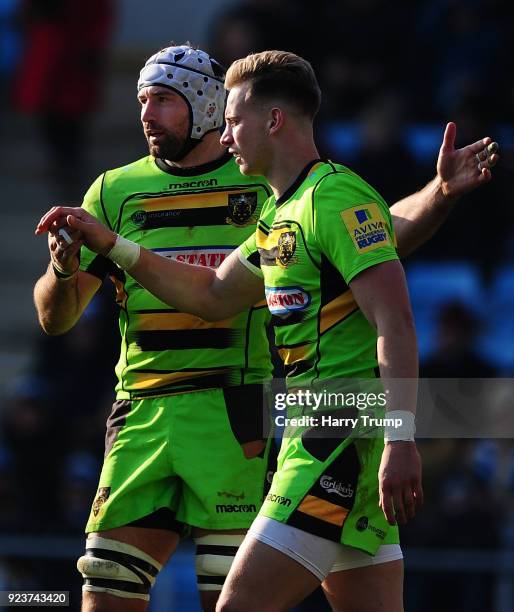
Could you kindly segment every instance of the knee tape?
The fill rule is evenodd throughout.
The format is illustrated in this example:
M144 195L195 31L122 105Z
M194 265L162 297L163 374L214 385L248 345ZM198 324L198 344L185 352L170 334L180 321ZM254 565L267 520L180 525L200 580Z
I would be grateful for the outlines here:
M91 535L87 538L85 555L78 559L77 568L84 578L83 591L108 593L119 597L149 600L149 592L155 581L156 577L162 566L154 559L136 547L122 542L95 535Z
M236 535L211 534L195 538L196 550L196 569L198 588L200 591L217 590L221 590L229 571L236 553L244 538L244 534Z

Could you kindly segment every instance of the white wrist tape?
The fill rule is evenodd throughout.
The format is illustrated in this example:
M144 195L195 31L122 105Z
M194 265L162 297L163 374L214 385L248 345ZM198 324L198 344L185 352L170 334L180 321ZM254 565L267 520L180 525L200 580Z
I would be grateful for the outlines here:
M124 270L128 270L133 267L138 260L140 255L140 246L137 244L118 235L115 244L111 250L107 255L107 258L114 262L119 267Z
M411 411L397 410L385 412L386 423L384 427L384 442L405 441L414 441L414 435L416 430L415 423L415 416Z

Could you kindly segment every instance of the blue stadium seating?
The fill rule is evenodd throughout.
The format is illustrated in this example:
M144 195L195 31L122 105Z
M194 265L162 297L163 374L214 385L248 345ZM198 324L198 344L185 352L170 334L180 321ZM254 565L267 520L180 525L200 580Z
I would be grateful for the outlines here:
M411 264L406 267L406 271L410 296L415 318L421 359L426 358L435 348L434 344L438 315L442 306L448 302L457 301L463 302L477 315L481 315L484 307L483 290L480 273L476 266L468 262L449 261L447 262L423 262Z
M486 326L486 332L480 339L478 348L483 356L506 374L514 372L514 265L501 267L497 270L487 291L486 304L487 308L484 313L484 319Z

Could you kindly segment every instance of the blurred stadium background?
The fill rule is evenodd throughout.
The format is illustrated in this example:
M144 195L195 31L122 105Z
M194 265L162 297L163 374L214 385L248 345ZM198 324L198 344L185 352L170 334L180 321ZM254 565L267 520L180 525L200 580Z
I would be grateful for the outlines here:
M97 296L76 328L65 336L48 338L38 328L31 295L33 284L47 265L46 240L33 237L33 227L43 212L56 203L80 203L83 191L101 171L131 162L147 153L139 122L135 85L142 62L159 47L188 40L204 47L225 64L250 52L274 47L295 51L314 63L325 98L316 126L322 154L351 167L379 189L390 204L425 184L432 177L445 122L457 122L459 146L489 134L500 143L502 159L491 183L460 202L439 235L405 262L418 327L423 375L437 377L512 377L514 370L514 65L514 24L507 0L351 0L307 2L303 0L204 0L201 4L165 0L0 0L0 141L3 232L1 242L2 310L0 333L0 589L70 589L73 611L79 608L81 582L73 566L82 549L82 530L94 492L103 451L104 424L112 401L113 365L118 351L116 316L108 285ZM514 608L514 443L506 440L427 440L419 442L424 461L425 508L403 534L406 557L406 611L512 612ZM186 543L158 581L151 610L197 611L191 545ZM305 611L329 609L317 593L299 608Z

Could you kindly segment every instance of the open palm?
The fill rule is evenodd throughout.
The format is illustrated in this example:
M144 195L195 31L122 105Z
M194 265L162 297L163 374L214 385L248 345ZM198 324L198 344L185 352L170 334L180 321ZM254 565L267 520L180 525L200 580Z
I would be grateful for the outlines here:
M449 122L446 127L437 163L437 171L442 183L442 191L446 197L458 197L491 180L491 169L497 162L500 156L496 153L488 154L487 146L493 141L487 137L460 149L455 149L456 127L455 123ZM479 170L478 165L477 153L483 161Z

